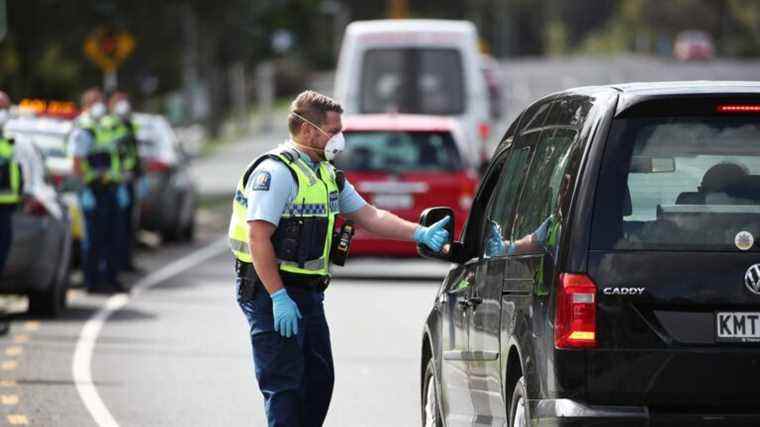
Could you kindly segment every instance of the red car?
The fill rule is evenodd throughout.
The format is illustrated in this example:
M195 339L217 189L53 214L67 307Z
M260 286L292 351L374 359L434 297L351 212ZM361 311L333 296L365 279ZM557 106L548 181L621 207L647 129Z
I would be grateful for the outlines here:
M424 209L434 206L453 206L457 218L466 218L478 183L478 176L472 160L466 157L464 134L455 120L438 116L390 114L348 116L343 120L347 149L336 160L336 166L344 171L348 179L367 201L380 208L388 210L405 219L416 222ZM358 229L351 245L351 255L396 256L416 256L416 246L413 242L393 241L376 238ZM455 231L458 236L461 232L462 221Z

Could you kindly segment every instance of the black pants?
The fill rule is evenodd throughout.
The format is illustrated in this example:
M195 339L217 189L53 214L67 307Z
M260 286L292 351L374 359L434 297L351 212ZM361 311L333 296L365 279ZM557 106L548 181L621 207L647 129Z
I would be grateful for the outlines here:
M299 334L287 339L274 330L271 298L261 283L256 280L237 277L236 281L238 302L249 324L254 366L259 387L265 399L265 406L269 427L301 427L322 426L329 407L334 383L334 370L329 331L323 309L324 291L303 286L286 287L288 294L297 305L303 317L299 322Z

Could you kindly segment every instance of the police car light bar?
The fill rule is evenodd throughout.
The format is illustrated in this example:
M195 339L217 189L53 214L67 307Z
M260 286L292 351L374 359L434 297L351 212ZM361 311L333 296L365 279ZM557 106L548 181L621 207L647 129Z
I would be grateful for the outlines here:
M760 113L760 104L727 104L723 105L717 105L717 112L722 113Z
M77 105L72 102L66 101L48 101L40 99L22 99L19 104L19 110L26 111L39 115L51 117L66 118L74 118L78 113Z

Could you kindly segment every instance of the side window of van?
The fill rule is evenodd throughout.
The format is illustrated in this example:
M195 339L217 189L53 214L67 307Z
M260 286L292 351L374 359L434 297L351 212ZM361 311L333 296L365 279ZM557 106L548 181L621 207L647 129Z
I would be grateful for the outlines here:
M577 133L576 129L564 128L547 128L541 132L533 157L528 175L518 207L518 212L515 218L515 224L512 236L513 240L518 240L536 231L552 215L559 201L560 189L566 192L570 190L565 188L565 173L568 162Z
M530 146L521 148L513 148L507 159L500 178L490 198L485 217L483 240L490 238L492 234L502 240L507 240L511 231L513 214L517 205L517 200L530 160ZM503 255L506 253L494 253L487 246L484 251L484 257Z

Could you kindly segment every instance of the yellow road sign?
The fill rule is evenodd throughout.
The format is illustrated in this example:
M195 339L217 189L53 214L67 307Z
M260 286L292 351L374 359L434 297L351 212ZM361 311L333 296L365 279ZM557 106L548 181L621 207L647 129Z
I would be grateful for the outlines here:
M131 34L125 31L117 31L113 29L104 27L100 27L90 34L85 41L84 47L84 51L87 56L91 60L106 73L114 72L133 52L135 45L135 41Z

